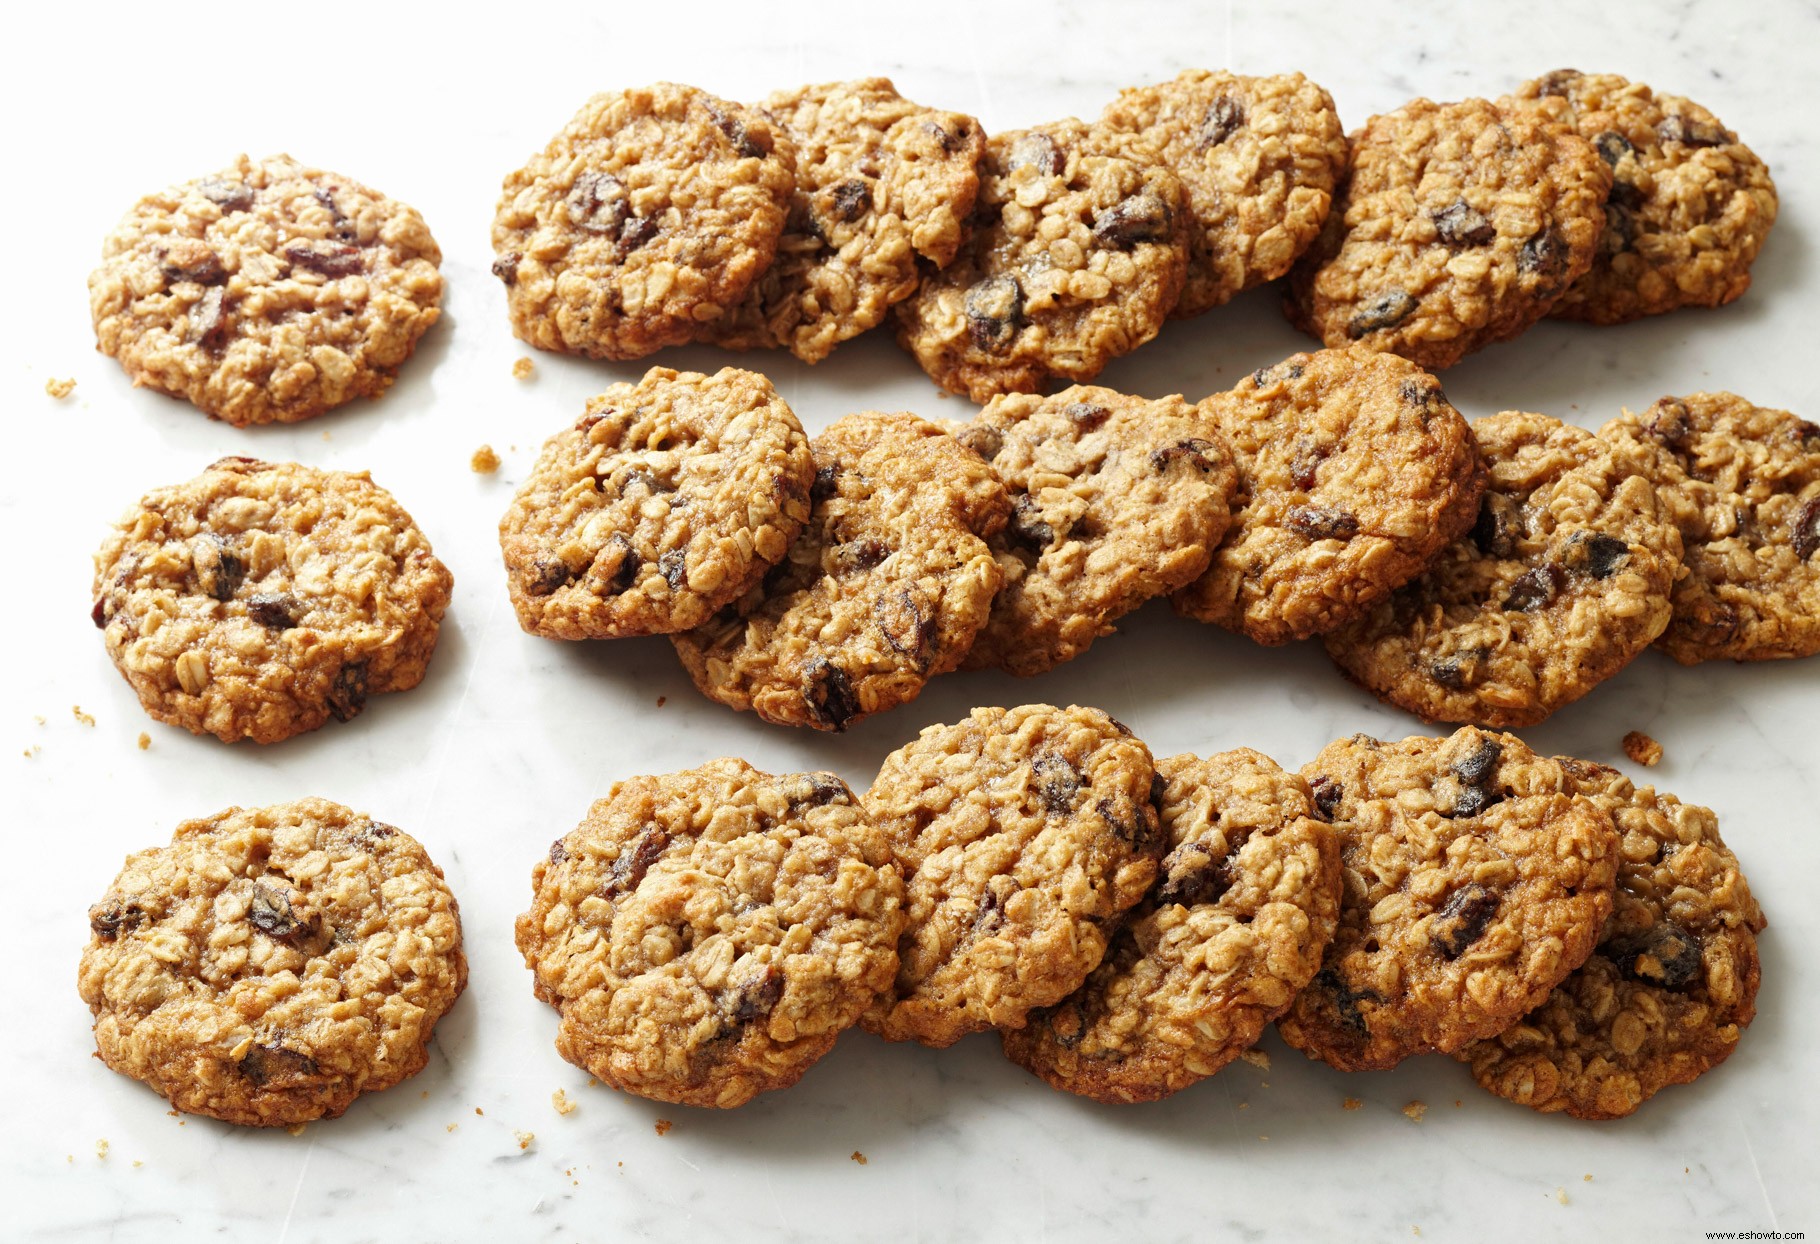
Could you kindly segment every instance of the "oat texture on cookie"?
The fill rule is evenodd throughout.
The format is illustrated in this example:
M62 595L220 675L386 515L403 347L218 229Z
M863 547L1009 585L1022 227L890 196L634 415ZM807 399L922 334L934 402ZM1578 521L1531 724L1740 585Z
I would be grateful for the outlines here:
M134 383L185 399L210 416L238 425L304 420L359 397L376 397L387 389L423 334L437 321L443 286L439 249L418 212L349 178L278 155L255 161L243 155L221 172L147 196L136 204L104 242L102 262L89 277L90 304L99 350L118 359Z
M359 1094L387 1088L423 1069L433 1027L462 993L467 977L457 902L422 846L406 833L326 800L312 798L266 808L230 810L179 825L169 845L134 853L89 915L91 938L81 958L78 988L94 1015L97 1051L108 1067L150 1085L179 1109L249 1126L286 1126L342 1114Z
M451 594L452 578L407 512L366 475L234 457L221 459L191 481L149 492L119 520L95 557L93 623L102 630L108 653L152 717L200 734L270 743L358 714L371 695L414 688L424 677Z

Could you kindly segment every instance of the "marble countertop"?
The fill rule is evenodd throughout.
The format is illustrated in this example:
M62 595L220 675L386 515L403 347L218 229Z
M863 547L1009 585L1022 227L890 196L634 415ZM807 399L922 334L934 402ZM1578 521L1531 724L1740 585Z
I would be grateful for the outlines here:
M510 936L535 856L616 779L736 753L767 769L831 768L863 788L888 750L977 704L1078 701L1111 710L1163 754L1254 745L1294 768L1337 735L1427 732L1343 682L1313 644L1269 651L1149 606L1082 660L1035 681L958 675L840 738L782 731L699 698L662 640L563 646L521 634L504 594L494 525L539 445L604 385L645 369L538 355L534 380L520 382L487 237L498 184L594 90L671 77L740 99L799 82L885 72L912 98L976 113L991 130L1097 111L1117 88L1199 66L1306 73L1330 89L1349 128L1414 96L1495 95L1559 65L1619 72L1704 101L1770 161L1784 204L1750 293L1736 305L1605 330L1548 322L1445 373L1448 395L1469 416L1526 407L1592 426L1664 394L1722 387L1820 419L1810 316L1820 287L1820 178L1810 64L1820 21L1811 2L1574 4L1084 3L795 6L550 5L339 10L31 7L9 19L7 257L0 372L10 423L0 510L10 536L0 707L7 1023L0 1030L10 1123L0 1135L1 1237L42 1241L229 1237L244 1241L688 1239L797 1240L1690 1239L1715 1231L1820 1232L1811 1143L1820 1126L1813 1062L1820 975L1801 946L1819 942L1820 661L1681 669L1655 653L1525 737L1535 747L1621 764L1620 736L1647 730L1667 751L1647 780L1715 810L1768 915L1759 1016L1728 1065L1612 1124L1543 1117L1483 1094L1451 1059L1417 1058L1386 1074L1340 1075L1266 1038L1267 1065L1242 1062L1160 1105L1112 1109L1064 1097L1003 1060L988 1034L939 1052L849 1034L800 1085L728 1114L657 1105L604 1089L561 1060ZM409 829L443 865L462 905L473 978L419 1077L292 1137L169 1115L161 1098L99 1065L74 980L86 913L128 851L165 841L179 819L308 794L339 800ZM349 723L265 749L196 738L146 720L88 624L90 557L115 514L150 487L187 478L226 452L369 470L414 513L456 575L455 600L426 683ZM105 232L141 193L218 167L238 151L286 151L360 178L422 209L446 252L446 313L390 395L296 427L236 431L142 390L91 348L84 282ZM1165 333L1103 374L1114 388L1198 398L1305 346L1265 289ZM887 339L873 333L811 370L780 354L753 356L812 430L864 406L963 416ZM728 356L691 347L649 361L712 370ZM493 476L467 467L483 441L504 459ZM52 376L79 382L61 403L42 391Z

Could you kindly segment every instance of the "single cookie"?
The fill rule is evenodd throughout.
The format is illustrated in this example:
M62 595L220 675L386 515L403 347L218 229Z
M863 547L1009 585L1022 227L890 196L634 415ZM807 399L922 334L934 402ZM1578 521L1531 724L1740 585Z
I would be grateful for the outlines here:
M1420 98L1389 114L1373 117L1352 139L1352 173L1319 238L1294 268L1286 309L1295 325L1333 347L1353 341L1402 355L1432 370L1444 369L1482 346L1515 336L1541 317L1591 265L1604 224L1604 205L1612 174L1591 144L1572 130L1560 101L1468 101L1439 105Z
M92 935L81 959L78 990L93 1013L98 1056L113 1070L147 1083L180 1110L251 1126L287 1126L342 1114L360 1093L388 1088L424 1068L433 1027L455 1002L467 982L458 905L422 846L407 834L329 801L311 798L261 809L235 809L178 825L170 845L134 853L88 917Z
M1754 1015L1760 976L1756 937L1767 925L1735 857L1720 838L1715 814L1647 787L1639 791L1615 769L1562 758L1579 791L1612 816L1621 836L1621 855L1614 909L1593 955L1517 1025L1457 1052L1482 1088L1542 1112L1565 1111L1576 1118L1607 1119L1626 1116L1663 1087L1690 1082L1728 1057Z
M1702 106L1681 97L1654 94L1648 86L1613 75L1560 70L1525 84L1517 94L1524 99L1560 98L1567 103L1571 121L1612 169L1613 183L1594 263L1551 308L1551 315L1603 324L1619 323L1688 306L1715 307L1737 299L1750 285L1750 268L1778 214L1778 198L1766 164Z
M837 344L879 325L890 308L917 289L919 254L939 269L954 258L975 203L986 136L976 120L967 115L925 108L902 98L888 79L880 77L806 87L770 96L760 107L789 138L796 151L796 190L776 257L738 306L702 326L698 339L738 350L782 346L810 364L825 358Z
M1204 575L1171 598L1177 612L1276 645L1330 630L1365 612L1425 567L1435 553L1471 526L1483 484L1471 433L1434 378L1404 360L1357 347L1292 356L1202 403L1233 452L1238 474L1229 528Z
M618 383L588 402L585 413L573 426L549 440L499 525L510 596L523 630L560 639L612 638L689 630L752 587L786 552L807 517L815 468L801 424L764 376L728 367L711 376L654 367L637 384Z
M887 758L863 802L886 836L906 877L907 920L898 947L900 962L894 987L881 994L860 1023L888 1040L944 1047L973 1031L1021 1027L1031 1009L1053 1005L1079 987L1099 963L1123 913L1141 899L1156 874L1163 843L1152 798L1158 783L1149 750L1116 720L1098 710L1037 704L1011 709L979 708L956 726L932 726Z
M1227 526L1234 473L1230 454L1206 414L1176 396L1153 401L1080 385L1048 398L1017 394L996 398L957 435L991 464L1012 498L1012 518L989 542L1005 580L963 668L1001 668L1021 676L1038 674L1082 653L1119 618L1155 596L1183 586L1201 573Z
M1171 82L1124 90L1105 110L1096 126L1119 151L1145 162L1166 166L1183 181L1190 204L1189 257L1185 286L1172 315L1192 316L1227 302L1241 291L1283 275L1320 233L1348 164L1348 144L1329 93L1298 73L1259 78L1197 69L1185 71Z
M1712 659L1757 660L1808 656L1820 651L1820 427L1785 411L1758 407L1735 395L1722 392L1663 398L1639 415L1626 412L1599 431L1624 469L1640 473L1655 485L1665 518L1679 530L1688 574L1674 584L1672 618L1658 643L1684 665Z
M773 259L795 185L793 150L772 123L756 112L687 86L659 82L651 87L594 95L538 156L506 178L493 226L494 273L504 282L515 335L538 348L630 360L692 339L702 324L736 306Z
M720 759L692 771L620 781L533 869L533 906L516 921L516 943L533 975L535 995L560 1012L557 1048L564 1058L613 1086L657 1101L735 1108L761 1092L792 1086L892 979L902 918L902 881L883 836L841 780L831 773L766 774L737 759Z
M811 440L816 470L810 519L786 556L757 586L696 630L671 637L696 686L712 699L779 724L839 731L870 714L914 699L929 678L956 668L986 621L1002 576L984 539L1004 525L1011 506L1003 487L981 459L933 424L907 413L864 412L845 416Z
M363 472L352 474L229 456L184 484L152 491L124 515L96 555L92 620L103 632L108 653L152 718L227 741L275 742L360 713L370 695L414 688L425 674L452 591L452 577L407 513Z
M1156 882L1083 987L1054 1008L1033 1013L1027 1026L1001 1035L1006 1055L1056 1088L1111 1104L1162 1099L1212 1074L1252 1045L1312 979L1334 930L1340 903L1340 849L1332 827L1314 818L1307 784L1255 751L1241 749L1202 760L1187 754L1157 761L1157 771L1167 784L1158 803L1167 852Z
M142 198L105 240L102 263L89 277L90 304L99 350L119 360L134 383L185 399L210 416L237 426L304 420L356 398L380 396L439 315L441 252L417 211L339 174L308 167L280 154L257 162L242 155L227 170Z
M1344 883L1338 930L1313 981L1277 1024L1287 1043L1341 1070L1386 1070L1410 1054L1451 1051L1501 1031L1534 1007L1591 953L1612 906L1620 843L1608 814L1575 793L1560 763L1537 756L1516 738L1467 727L1448 738L1412 738L1389 744L1361 735L1332 743L1304 769L1318 811L1331 819L1340 835Z
M1086 126L1071 119L1042 127L996 135L988 141L971 241L948 268L927 276L917 294L896 307L898 340L941 387L983 403L1001 392L1037 392L1052 376L1081 383L1090 380L1108 363L1154 337L1179 297L1187 262L1188 205L1180 179L1164 168L1111 154Z
M1428 720L1512 727L1535 724L1621 670L1669 625L1669 595L1680 568L1681 542L1648 481L1624 467L1599 437L1544 415L1507 411L1472 423L1489 479L1472 531L1439 554L1430 568L1359 620L1324 637L1328 653L1346 675L1382 699Z

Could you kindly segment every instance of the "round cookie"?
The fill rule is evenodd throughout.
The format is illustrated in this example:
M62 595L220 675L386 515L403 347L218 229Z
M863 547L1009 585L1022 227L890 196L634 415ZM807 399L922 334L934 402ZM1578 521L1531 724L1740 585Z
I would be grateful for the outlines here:
M504 282L514 334L537 348L614 359L635 359L692 339L702 324L734 308L773 259L795 185L793 150L772 123L756 112L687 86L661 82L650 87L594 95L540 153L505 179L493 226L494 273Z
M1352 138L1352 173L1317 242L1295 266L1286 308L1295 325L1333 347L1353 341L1402 355L1432 370L1441 370L1485 345L1515 336L1541 317L1590 266L1604 225L1604 205L1612 174L1591 144L1572 131L1561 103L1471 100L1440 105L1418 98L1395 112L1371 118Z
M351 474L231 456L218 460L192 481L151 492L124 515L96 555L92 620L104 633L107 651L152 718L227 741L275 742L360 713L370 695L414 688L425 674L452 591L452 577L407 513L363 472Z
M1402 359L1357 347L1293 355L1203 403L1232 451L1238 473L1230 526L1203 576L1171 597L1178 613L1246 634L1259 643L1276 645L1330 630L1363 613L1424 568L1435 553L1471 526L1483 484L1471 433L1434 378Z
M1626 468L1597 436L1544 415L1505 411L1472 423L1489 479L1472 531L1438 554L1430 568L1367 615L1324 637L1328 653L1346 675L1385 701L1430 721L1464 722L1506 728L1535 724L1621 670L1668 626L1670 590L1680 569L1681 543L1648 481Z
M1573 791L1561 764L1538 756L1516 738L1467 727L1448 738L1412 738L1389 744L1360 734L1331 744L1303 769L1318 812L1330 818L1340 835L1344 884L1338 928L1316 976L1277 1024L1288 1044L1341 1070L1385 1070L1411 1054L1451 1051L1501 1031L1534 1007L1591 953L1611 907L1620 846L1609 815Z
M1076 386L1050 397L1018 394L997 397L957 436L989 462L1012 498L1012 519L989 542L1005 580L962 668L1001 668L1023 677L1040 673L1083 653L1097 637L1111 633L1113 621L1157 595L1183 586L1201 573L1226 528L1234 475L1230 454L1206 415L1177 396L1151 401L1096 387Z
M185 399L207 414L237 426L304 420L359 397L376 397L386 390L420 338L439 318L441 252L418 212L351 179L277 155L257 162L242 154L226 170L140 199L104 242L102 263L89 277L90 306L99 350L118 359L134 383Z
M925 108L902 98L888 79L877 77L805 87L769 96L761 108L787 134L796 151L796 189L776 257L737 306L701 327L698 339L737 350L782 346L809 363L819 362L839 343L880 324L890 307L914 293L919 282L918 255L939 268L954 259L976 200L985 136L976 119L961 114Z
M1125 90L1105 110L1096 126L1120 151L1146 162L1163 165L1182 178L1191 211L1187 279L1173 316L1190 317L1227 302L1239 292L1283 275L1319 234L1348 165L1347 141L1328 92L1297 73L1259 77L1190 69L1170 82Z
M1158 804L1167 852L1157 880L1083 987L1056 1006L1032 1014L1028 1026L1001 1034L1006 1055L1056 1088L1109 1104L1158 1100L1213 1074L1252 1045L1314 975L1338 917L1340 886L1339 850L1333 828L1313 818L1307 784L1255 751L1239 749L1202 760L1187 754L1157 761L1157 773L1167 783Z
M1084 124L1071 119L1042 127L994 135L987 143L972 238L948 268L926 276L917 294L896 307L898 341L941 387L983 403L1001 392L1038 392L1052 377L1085 383L1110 362L1154 337L1179 297L1187 262L1188 203L1180 179L1164 168L1111 154Z
M1457 1051L1482 1088L1542 1112L1563 1111L1579 1119L1610 1119L1627 1115L1665 1086L1690 1082L1728 1057L1753 1016L1760 975L1756 937L1767 925L1735 858L1720 838L1714 813L1646 787L1639 791L1615 769L1563 758L1562 762L1583 794L1613 817L1622 839L1615 905L1595 952L1536 1009L1508 1030Z
M533 906L516 921L516 943L533 975L535 995L560 1012L557 1048L564 1058L614 1087L659 1101L724 1108L742 1105L760 1092L792 1086L892 979L902 918L902 882L884 838L842 780L830 773L766 774L737 759L720 759L691 771L619 781L533 870Z
M501 520L499 530L510 596L524 631L560 639L611 638L693 629L757 583L771 565L781 560L807 517L815 467L801 424L764 376L730 367L709 376L654 367L637 384L616 384L588 402L584 416L549 441Z
M1116 720L1098 710L1037 704L1010 709L978 708L959 724L932 726L887 758L863 802L885 835L906 878L906 922L898 947L900 961L894 986L878 996L860 1023L885 1039L945 1047L972 1031L1021 1027L1031 1009L1052 1005L1077 989L1100 962L1121 915L1141 899L1155 877L1163 843L1152 798L1158 784L1149 750Z
M1612 169L1613 183L1594 262L1551 309L1550 315L1602 324L1620 323L1688 306L1715 307L1737 299L1750 285L1750 268L1778 214L1778 198L1766 164L1702 106L1681 97L1656 94L1647 86L1613 75L1560 70L1525 84L1517 94L1524 99L1559 98L1567 103L1571 120Z
M110 1068L151 1086L180 1110L250 1126L288 1126L342 1114L360 1093L388 1088L423 1069L434 1024L451 1008L467 982L458 905L422 846L407 834L326 800L312 798L266 808L236 809L178 825L170 845L133 853L89 918L92 936L81 958L79 992L93 1013L98 1055Z
M1640 473L1655 485L1665 518L1679 530L1688 574L1674 584L1672 618L1657 643L1683 665L1713 659L1756 660L1808 656L1820 651L1820 427L1785 411L1758 407L1735 395L1722 392L1663 398L1640 415L1627 412L1600 430L1623 468Z
M810 518L785 558L753 589L698 628L671 638L696 687L712 699L779 724L839 731L870 714L914 699L930 677L956 669L985 622L1002 576L984 539L1004 525L1010 506L1004 488L981 459L933 424L908 413L861 412L842 417L811 441L816 468Z

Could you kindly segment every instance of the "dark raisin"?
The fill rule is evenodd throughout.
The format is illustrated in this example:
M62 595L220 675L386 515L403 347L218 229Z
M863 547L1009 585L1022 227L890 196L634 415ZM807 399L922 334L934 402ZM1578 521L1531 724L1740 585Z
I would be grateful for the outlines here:
M1306 490L1314 488L1318 480L1318 471L1321 464L1331 455L1333 446L1311 442L1303 438L1297 441L1296 454L1290 465L1291 476L1297 487Z
M230 547L224 538L213 532L204 532L192 546L192 564L199 588L202 593L222 602L232 600L247 574L245 562Z
M1166 796L1168 785L1167 779L1160 773L1153 773L1150 785L1150 802L1159 808Z
M1601 251L1606 254L1618 254L1630 249L1634 244L1639 232L1639 222L1634 212L1615 203L1608 203L1605 208L1606 225L1600 240Z
M336 720L345 722L362 712L368 695L367 665L363 662L356 662L343 666L338 673L328 693L328 708Z
M1695 148L1720 146L1732 141L1734 137L1714 122L1691 119L1679 115L1667 117L1657 125L1657 135L1663 143L1678 143Z
M632 215L627 218L620 229L616 245L617 258L623 259L633 251L645 245L658 234L660 226L657 219Z
M1807 452L1820 452L1820 426L1804 420L1796 420L1789 430L1790 437Z
M652 496L675 492L675 485L642 467L635 467L624 474L618 482L619 496L629 496L639 492Z
M1462 689L1468 684L1467 663L1460 656L1449 656L1434 660L1428 667L1430 677L1442 686L1452 689Z
M317 1062L307 1054L275 1046L255 1045L243 1056L238 1065L239 1072L258 1088L274 1082L287 1085L316 1076L318 1072Z
M1359 1001L1382 1002L1382 995L1372 990L1352 990L1334 969L1325 969L1316 975L1313 984L1332 999L1340 1025L1349 1032L1361 1037L1369 1035L1368 1025L1358 1006Z
M1547 228L1533 235L1523 243L1518 255L1518 269L1520 273L1535 275L1547 282L1560 277L1565 271L1569 256L1568 247L1554 228Z
M566 861L570 856L563 839L553 841L548 853L548 860L553 865L558 865Z
M1471 533L1472 540L1481 551L1490 556L1500 558L1510 558L1516 555L1518 538L1523 526L1523 513L1521 507L1505 494L1487 491L1483 496L1479 514Z
M1553 563L1545 563L1521 575L1513 584L1503 603L1504 609L1519 612L1532 612L1546 607L1557 598L1566 581L1565 571Z
M992 461L1003 448L1003 434L989 424L975 422L967 425L956 433L956 437L961 443L987 461Z
M784 780L785 796L794 810L832 805L850 805L854 801L850 789L837 775L826 772L810 772L788 775Z
M1041 175L1060 175L1065 169L1065 157L1059 145L1048 134L1032 131L1022 135L1013 142L1006 160L1006 173L1009 174L1025 167L1035 168Z
M845 575L869 571L883 562L890 555L890 549L880 541L870 538L861 538L837 546L830 552L831 572L838 575Z
M811 485L810 495L813 502L822 502L833 496L838 490L842 468L834 463L818 467Z
M1418 301L1402 289L1385 292L1363 306L1348 320L1347 331L1349 338L1356 339L1372 332L1393 327L1403 321L1417 309Z
M1120 840L1141 851L1153 850L1158 830L1157 812L1148 802L1129 808L1109 797L1101 797L1095 801L1095 809Z
M167 256L161 266L162 275L170 282L193 282L200 285L211 286L223 283L228 279L228 274L219 257L211 250L199 245L193 248L187 248L180 253Z
M1012 543L1039 554L1046 550L1054 543L1055 535L1053 528L1042 520L1040 504L1026 492L1018 495L1014 502L1011 515L1005 529L1006 536Z
M1167 238L1173 218L1168 207L1156 194L1140 193L1129 197L1096 215L1092 230L1094 237L1103 243L1123 250L1131 250L1141 243L1158 241Z
M1003 923L1003 900L995 889L989 888L982 894L978 904L972 926L972 936L978 937L991 932Z
M1791 526L1791 539L1798 558L1805 561L1820 549L1820 496L1806 502L1797 510Z
M1203 843L1192 841L1180 845L1164 859L1154 898L1158 905L1175 904L1193 906L1216 901L1230 886L1233 880L1228 861L1217 856Z
M1245 124L1245 113L1239 102L1228 96L1222 95L1213 100L1206 108L1195 136L1196 150L1200 152L1223 143Z
M1538 93L1545 97L1566 97L1577 82L1583 76L1580 71L1573 69L1560 69L1544 75L1537 80Z
M1703 963L1702 950L1698 939L1677 925L1666 921L1638 936L1615 942L1607 952L1622 972L1639 981L1669 989L1679 989L1701 978Z
M673 591L681 591L687 584L687 562L685 549L673 549L661 555L658 561L659 572Z
M528 596L537 597L550 595L573 580L574 572L561 558L553 556L540 556L533 561L520 576L523 589Z
M912 590L904 589L894 594L882 596L875 600L873 608L874 620L880 632L893 650L907 657L920 668L925 667L931 655L930 647L935 631L936 619L932 612L925 611Z
M143 923L145 916L143 909L135 903L116 904L100 905L90 909L89 918L91 930L95 935L105 940L113 940L123 933L129 933Z
M1110 408L1094 403L1076 402L1069 404L1063 408L1062 414L1081 431L1089 431L1099 428L1110 416Z
M252 207L255 199L254 191L243 183L214 178L204 180L197 185L198 192L222 209L224 214L248 211Z
M97 629L105 629L106 621L105 598L98 598L94 601L91 611L91 620Z
M983 350L995 351L1005 349L1016 336L1023 321L1024 296L1019 283L1010 276L998 276L981 281L969 288L964 298L964 308L970 336L975 346Z
M636 890L652 865L661 857L671 842L670 835L657 824L647 824L631 844L623 847L611 866L607 878L602 887L603 896L611 899Z
M400 831L394 826L380 822L368 820L358 831L356 835L357 839L369 847L381 841L396 837Z
M1471 817L1502 801L1502 795L1481 787L1469 787L1462 788L1451 812L1444 814L1453 817Z
M1343 509L1317 506L1296 506L1287 511L1286 522L1291 528L1311 540L1337 539L1343 541L1349 540L1358 534L1360 527L1357 517Z
M1662 399L1653 405L1648 413L1650 417L1643 429L1646 434L1670 447L1683 447L1692 436L1693 428L1690 412L1683 402L1676 399Z
M851 178L838 183L825 192L828 202L828 214L838 221L851 222L857 219L872 207L872 191L866 181L858 178Z
M283 254L292 264L330 278L342 278L360 273L364 267L364 256L360 248L340 242L297 240L286 245Z
M629 539L622 533L616 532L604 542L601 553L596 557L594 564L604 570L610 565L611 570L603 575L605 594L609 596L622 593L630 588L637 580L642 564L642 558L633 548Z
M191 309L192 341L206 349L217 350L225 345L230 334L232 323L225 309L224 291L219 287L210 287Z
M1493 738L1481 736L1475 749L1469 754L1454 761L1449 768L1459 781L1468 786L1483 786L1494 774L1502 753L1502 744Z
M1623 135L1611 129L1600 133L1594 137L1593 144L1599 155L1607 165L1615 168L1624 158L1635 155L1635 146Z
M1399 397L1407 404L1420 408L1425 408L1445 401L1445 395L1439 384L1431 378L1415 379L1403 380L1399 386Z
M306 926L296 918L287 895L280 891L271 889L263 885L255 884L248 915L251 924L267 936L280 941L294 941Z
M731 1008L731 1018L736 1025L747 1026L768 1016L782 997L785 982L783 974L775 965L765 964L756 973L742 982L736 991Z
M717 103L709 103L707 107L712 121L732 143L742 157L759 158L769 154L769 148L762 145L759 139L750 132L744 121L728 112Z
M512 251L497 257L491 266L492 274L509 287L516 283L518 267L523 257L521 252Z
M262 593L251 596L247 602L249 619L270 630L281 631L295 627L304 612L304 606L298 598L287 593Z
M1626 542L1603 533L1589 533L1579 532L1569 539L1563 551L1563 559L1568 569L1601 580L1610 577L1629 556L1630 547Z
M803 698L816 719L836 731L843 731L861 711L849 675L842 669L825 658L817 656L804 663Z
M627 190L622 182L611 174L587 172L577 177L565 201L568 218L572 224L586 232L617 237L632 211Z
M954 153L963 145L970 129L964 124L958 126L952 132L932 121L924 121L923 126L924 130L934 137L944 152Z
M1213 470L1215 464L1210 455L1215 455L1217 451L1211 442L1198 438L1188 438L1152 451L1150 457L1151 466L1159 472L1167 470L1169 466L1177 462L1186 462L1203 473Z
M1065 757L1053 751L1046 751L1038 754L1032 761L1032 771L1036 792L1045 811L1051 814L1064 815L1074 811L1082 784L1083 775L1079 769Z
M1475 883L1471 883L1451 894L1431 926L1431 942L1440 955L1449 960L1457 959L1482 936L1501 903L1496 894Z
M1322 819L1331 822L1336 814L1342 801L1344 793L1343 784L1325 775L1318 775L1311 783L1311 791L1315 810Z
M1443 243L1451 247L1484 246L1496 238L1496 229L1489 219L1461 199L1446 208L1430 214L1438 236Z

